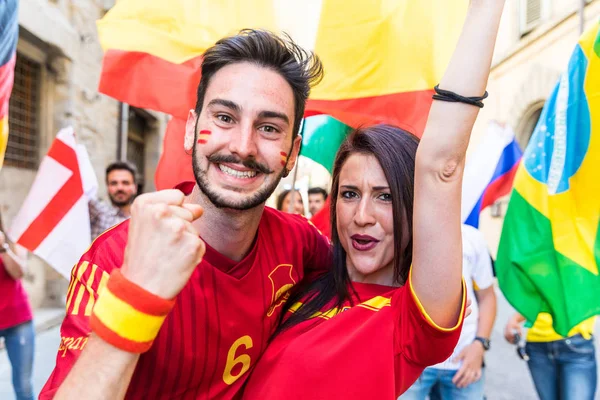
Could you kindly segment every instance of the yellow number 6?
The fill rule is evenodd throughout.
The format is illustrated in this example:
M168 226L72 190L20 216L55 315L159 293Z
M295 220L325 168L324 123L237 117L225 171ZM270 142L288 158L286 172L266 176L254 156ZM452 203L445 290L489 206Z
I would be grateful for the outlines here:
M253 347L252 337L246 335L236 340L230 348L228 352L226 365L223 374L223 380L226 384L231 385L249 369L252 360L248 354L241 354L237 357L235 357L236 352L239 347L242 346L247 350ZM235 375L232 375L232 371L235 365L241 364L241 371Z

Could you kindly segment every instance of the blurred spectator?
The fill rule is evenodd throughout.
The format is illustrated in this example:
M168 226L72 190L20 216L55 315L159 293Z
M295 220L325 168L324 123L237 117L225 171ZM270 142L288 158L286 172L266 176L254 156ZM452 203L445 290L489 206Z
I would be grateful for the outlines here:
M551 315L547 313L540 313L532 327L528 331L525 349L528 357L528 366L537 392L540 400L580 400L594 400L597 383L597 367L593 333L596 317L592 317L576 326L570 331L567 337L563 337L556 333L553 328ZM522 337L522 330L521 325L526 319L516 312L509 320L505 329L505 339L511 343L517 342L515 335Z
M475 299L471 306L471 314L465 318L459 342L450 358L442 363L426 368L418 379L399 399L404 400L425 400L435 384L436 390L430 398L446 400L456 399L479 400L484 399L484 354L490 347L490 337L496 315L496 298L493 285L494 280L490 254L482 234L474 227L467 225L462 225L463 251L463 275L467 289L467 298Z
M130 217L130 207L137 193L136 175L137 173L136 167L127 162L121 161L117 161L110 164L106 169L106 181L108 194L111 205L96 199L90 199L89 206L92 240L111 227Z
M277 202L277 210L285 212L290 212L290 203L292 200L292 190L285 190L278 195ZM293 209L292 213L304 215L304 207L302 197L298 190L294 190L295 193L294 198L294 202Z
M318 187L308 189L309 209L309 213L313 216L319 211L323 208L328 195L326 191L319 187Z
M33 316L27 296L20 279L24 276L25 270L26 251L20 251L14 244L10 243L4 232L0 216L0 338L4 339L6 349L12 370L12 382L17 400L34 400L32 377L32 373L34 353L34 330L32 321Z

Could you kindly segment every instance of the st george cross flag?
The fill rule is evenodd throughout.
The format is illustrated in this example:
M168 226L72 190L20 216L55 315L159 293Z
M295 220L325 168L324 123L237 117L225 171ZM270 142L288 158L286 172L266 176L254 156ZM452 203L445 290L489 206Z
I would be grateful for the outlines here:
M97 182L85 147L76 144L73 128L65 128L58 133L47 154L42 161L36 177L28 195L8 232L10 239L43 259L68 280L72 267L91 244L90 221L88 207L88 194L96 190Z

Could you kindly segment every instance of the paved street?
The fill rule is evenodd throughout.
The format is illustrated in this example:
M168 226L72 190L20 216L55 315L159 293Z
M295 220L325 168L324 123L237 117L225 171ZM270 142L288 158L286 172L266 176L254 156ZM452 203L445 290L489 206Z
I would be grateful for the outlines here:
M505 323L513 311L499 292L499 303L498 314L492 340L492 349L489 353L486 360L488 367L486 385L487 400L535 400L536 397L526 364L517 357L514 346L510 345L504 341L502 334ZM36 355L34 371L34 386L37 394L44 384L54 365L56 351L59 343L59 328L55 327L38 335L36 341ZM10 380L10 369L5 352L1 351L0 356L0 400L14 400ZM596 332L600 332L600 323L596 328ZM597 347L600 348L600 342L597 337ZM600 393L596 394L596 399L600 400Z

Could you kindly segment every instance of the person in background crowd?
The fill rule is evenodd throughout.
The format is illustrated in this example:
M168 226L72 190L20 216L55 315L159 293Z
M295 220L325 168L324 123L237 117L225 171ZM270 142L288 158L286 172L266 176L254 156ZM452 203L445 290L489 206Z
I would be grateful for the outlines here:
M4 232L0 215L0 338L4 339L6 349L12 369L12 382L17 400L34 400L32 377L32 372L34 353L34 330L32 321L33 316L27 295L22 285L21 280L25 272L25 255L18 251L15 245L10 243Z
M115 161L106 168L106 181L108 194L111 205L96 199L90 199L89 204L89 209L92 241L103 232L115 225L130 217L130 207L137 193L137 187L136 178L137 172L136 167L127 162L121 161Z
M593 332L596 317L591 317L573 328L566 337L562 337L554 331L552 324L552 316L546 313L540 313L527 334L526 352L529 357L528 365L537 393L541 400L594 400L597 383L597 368ZM515 313L509 320L506 326L504 335L506 340L512 343L516 342L515 335L522 337L522 330L521 326L525 319L521 314Z
M425 400L429 394L433 398L430 392L434 385L439 385L436 398L444 400L454 399L479 400L483 399L484 383L484 352L490 349L490 337L496 315L496 298L493 285L494 279L490 255L483 235L475 228L468 225L462 225L463 265L463 275L467 288L467 297L477 299L471 305L472 313L465 320L459 341L451 357L439 364L426 368L417 381L400 398L404 400Z
M328 196L326 191L318 186L314 188L310 188L308 191L309 207L309 211L311 214L313 216L322 209Z
M289 212L290 207L290 203L292 200L292 190L285 190L278 195L277 202L277 210L285 212ZM294 200L293 213L297 214L304 215L304 206L303 202L302 197L299 191L295 190Z

